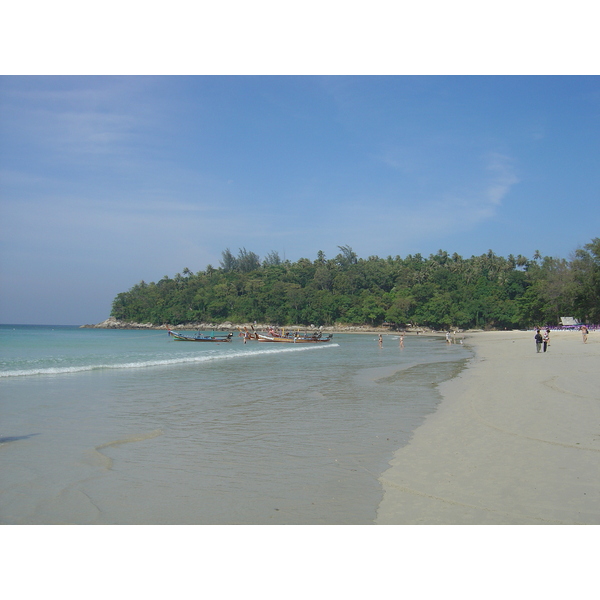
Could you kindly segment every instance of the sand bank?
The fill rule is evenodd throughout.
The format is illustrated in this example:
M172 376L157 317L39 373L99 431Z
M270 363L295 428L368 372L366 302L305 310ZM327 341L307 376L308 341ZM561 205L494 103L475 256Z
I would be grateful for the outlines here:
M380 524L600 524L600 333L590 335L585 345L579 332L551 332L551 345L546 353L537 354L532 332L492 332L467 335L466 343L473 346L475 355L461 375L439 386L443 399L437 411L428 417L407 446L397 451L390 467L380 478L385 493L375 521Z

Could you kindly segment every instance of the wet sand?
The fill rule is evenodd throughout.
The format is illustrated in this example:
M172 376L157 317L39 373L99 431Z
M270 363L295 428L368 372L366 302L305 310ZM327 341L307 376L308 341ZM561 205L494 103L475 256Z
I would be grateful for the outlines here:
M579 332L551 332L551 346L546 353L536 353L534 332L513 332L468 333L465 341L476 353L459 376L439 386L443 399L437 410L416 431L410 443L396 452L390 467L380 478L385 493L375 522L384 524L600 524L600 333L591 333L585 345Z

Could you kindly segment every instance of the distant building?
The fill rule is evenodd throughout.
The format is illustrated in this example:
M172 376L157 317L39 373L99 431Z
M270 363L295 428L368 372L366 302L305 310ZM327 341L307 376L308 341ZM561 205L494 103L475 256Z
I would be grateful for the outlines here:
M580 323L572 317L560 317L562 327L567 327L571 326L571 327L580 325Z

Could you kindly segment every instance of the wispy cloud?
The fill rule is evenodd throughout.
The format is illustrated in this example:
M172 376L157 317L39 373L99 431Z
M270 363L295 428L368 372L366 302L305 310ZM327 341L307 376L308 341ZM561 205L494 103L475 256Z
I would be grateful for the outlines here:
M488 184L486 192L487 197L490 203L494 205L499 205L503 199L510 190L512 186L519 182L519 180L514 171L513 161L510 157L496 153L492 153L489 157L486 169L491 175L491 179Z
M130 146L135 140L134 134L137 126L139 126L139 121L133 114L104 114L97 112L64 112L54 115L46 132L48 142L52 143L53 147L72 156L83 155L121 155L132 152Z
M76 162L88 159L89 155L120 156L131 151L132 147L144 141L144 128L148 127L153 107L143 96L150 82L145 78L104 78L100 80L91 78L63 78L53 79L53 86L46 87L42 83L48 79L33 80L23 79L10 80L14 85L3 90L2 109L4 114L3 125L9 139L19 139L30 145L32 149L47 154L47 160L65 160ZM28 85L35 80L38 85Z
M437 173L434 182L423 189L399 192L396 197L375 193L369 197L363 196L349 201L339 212L336 222L336 233L342 239L373 254L376 247L383 253L397 253L419 244L424 245L428 240L437 239L441 245L446 237L475 230L482 224L492 220L496 217L504 199L519 180L515 173L514 162L510 156L490 151L480 162L480 170L471 173L470 180L457 183L454 177L449 177L447 181ZM418 171L415 177L422 178L422 172Z
M434 199L420 209L416 209L413 213L415 220L420 221L425 217L433 231L442 231L447 228L459 229L466 232L483 221L491 219L497 214L498 208L513 186L519 181L514 172L513 161L510 157L496 153L491 153L487 156L484 172L474 174L472 183L466 184L461 192L447 192L440 198Z

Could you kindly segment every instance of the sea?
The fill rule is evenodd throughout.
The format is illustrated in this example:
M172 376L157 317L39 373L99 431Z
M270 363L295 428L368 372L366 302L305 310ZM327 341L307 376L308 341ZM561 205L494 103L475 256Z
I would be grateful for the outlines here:
M402 348L397 334L384 335L381 348L375 334L335 334L331 342L315 344L246 343L236 335L230 343L194 343L175 341L166 331L93 329L74 326L0 325L0 524L243 525L353 525L374 523L383 492L379 479L397 450L409 442L414 431L441 401L437 385L457 375L472 354L466 345L446 343L444 336L408 335Z

